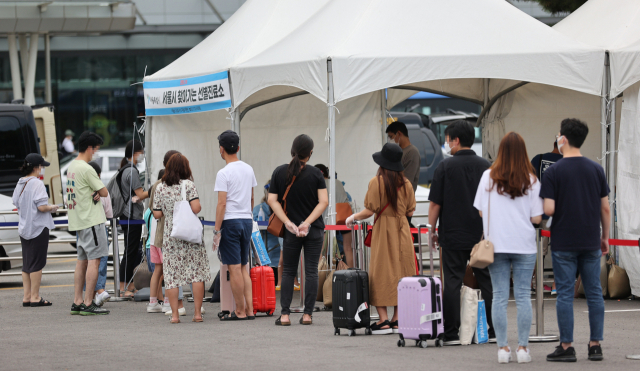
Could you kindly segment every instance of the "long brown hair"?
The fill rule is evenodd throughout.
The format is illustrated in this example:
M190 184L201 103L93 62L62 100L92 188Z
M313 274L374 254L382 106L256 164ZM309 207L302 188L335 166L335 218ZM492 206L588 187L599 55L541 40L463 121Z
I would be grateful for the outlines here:
M377 178L382 178L382 181L387 199L389 203L393 210L397 212L398 193L400 188L404 186L405 181L404 172L400 171L401 172L394 171L379 167L377 174ZM405 192L406 194L406 188L404 188Z
M180 183L180 180L185 180L187 179L193 181L192 171L191 171L188 159L180 153L175 153L177 154L172 155L166 165L165 173L162 178L162 181L169 186L172 186Z
M508 194L513 199L527 194L527 190L531 189L532 184L531 180L533 175L535 175L533 167L529 160L524 139L518 133L510 132L504 136L500 144L498 154L496 160L491 167L490 177L492 180L491 190L497 185L497 192L501 195ZM537 181L534 176L534 182Z

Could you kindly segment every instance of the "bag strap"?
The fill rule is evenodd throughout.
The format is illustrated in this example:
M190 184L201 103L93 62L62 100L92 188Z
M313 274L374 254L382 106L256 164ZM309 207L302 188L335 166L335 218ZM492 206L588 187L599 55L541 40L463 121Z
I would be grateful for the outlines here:
M181 196L183 201L186 201L186 181L182 180L181 181Z
M286 204L287 206L286 199L288 194L292 186L296 179L296 176L293 176L292 181L287 188L284 194L283 199L283 210L286 214Z
M125 165L125 166L118 170L118 172L116 176L116 183L118 187L124 202L124 204L128 202L124 195L124 193L122 187L122 177L124 170L132 166L131 162Z
M31 178L28 180L27 181L23 187L23 188L19 196L19 198L20 198L25 189L27 185L33 178Z
M491 206L491 191L489 192L488 209L488 225L487 234L487 238L489 238L490 226L490 215L491 209L490 204Z
M383 207L383 208L378 214L374 220L374 224L375 224L381 215L386 209L390 204L391 203L386 203L388 204Z

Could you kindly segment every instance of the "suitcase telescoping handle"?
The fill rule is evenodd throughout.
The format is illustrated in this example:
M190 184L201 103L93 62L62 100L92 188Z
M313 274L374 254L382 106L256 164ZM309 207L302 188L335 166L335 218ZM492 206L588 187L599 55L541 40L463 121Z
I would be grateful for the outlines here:
M430 275L433 276L434 274L433 261L432 238L432 229L431 225L427 224L420 224L417 226L418 232L419 256L419 267L420 275L423 275L422 256L423 256L422 241L422 234L421 230L424 228L428 228L428 244L430 259Z

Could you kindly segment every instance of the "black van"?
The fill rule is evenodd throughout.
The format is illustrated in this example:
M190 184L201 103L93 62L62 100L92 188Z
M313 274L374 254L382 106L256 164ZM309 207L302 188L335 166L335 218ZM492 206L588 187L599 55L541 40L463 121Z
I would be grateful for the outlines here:
M441 147L436 137L431 129L433 123L429 116L411 112L389 112L394 121L401 121L406 125L411 143L418 148L420 155L420 169L419 184L426 185L432 182L434 172L439 163L443 161L444 157Z
M39 142L34 116L31 107L21 104L0 104L0 193L11 197L18 181L21 176L19 168L23 163L26 156L30 153L40 153Z

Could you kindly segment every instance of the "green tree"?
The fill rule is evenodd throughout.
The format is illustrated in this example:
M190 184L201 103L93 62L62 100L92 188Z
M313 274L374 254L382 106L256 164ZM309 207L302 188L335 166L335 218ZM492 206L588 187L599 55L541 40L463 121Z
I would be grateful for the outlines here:
M536 2L540 4L543 9L553 14L564 12L572 12L579 8L582 5L588 1L586 0L526 0L529 1Z

